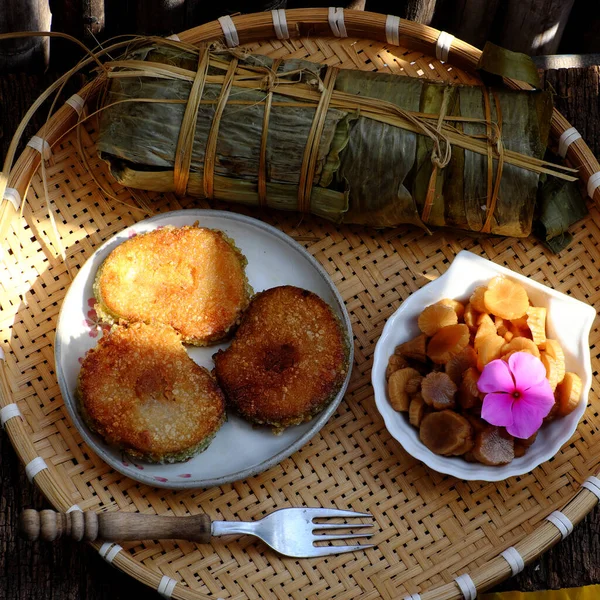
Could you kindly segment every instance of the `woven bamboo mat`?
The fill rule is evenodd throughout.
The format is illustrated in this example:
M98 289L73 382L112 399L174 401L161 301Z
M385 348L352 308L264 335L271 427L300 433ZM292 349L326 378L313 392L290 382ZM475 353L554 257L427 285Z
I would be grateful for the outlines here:
M152 580L131 568L129 573L153 585L165 574L203 597L222 598L397 598L452 582L458 574L471 573L536 530L550 512L563 506L600 465L598 389L600 331L597 321L591 335L594 381L588 410L575 435L554 458L529 474L497 483L465 482L433 472L405 453L388 433L375 406L370 377L374 349L386 320L406 297L446 270L456 253L465 248L592 305L600 306L600 214L590 205L590 215L573 229L574 243L557 257L532 240L484 239L439 232L430 236L409 227L380 232L356 226L338 227L319 219L210 203L210 207L235 210L265 220L301 242L326 269L346 302L355 335L355 366L348 393L333 418L303 449L260 476L219 488L175 492L141 485L110 469L88 449L67 416L55 377L53 352L54 330L61 303L75 272L104 240L148 215L134 206L149 201L155 213L189 207L209 207L207 202L124 189L110 180L96 155L94 120L80 129L81 142L93 173L120 201L104 197L81 158L74 131L57 144L46 167L48 197L56 212L67 265L55 246L40 171L32 179L23 218L13 223L0 267L1 340L13 351L7 358L13 396L25 418L25 428L38 454L46 460L52 478L73 503L86 510L121 510L180 515L205 511L213 519L255 519L284 506L321 506L368 511L376 517L375 549L316 560L296 560L279 556L252 538L216 539L211 546L172 541L123 543L123 552L157 576ZM297 57L334 65L476 84L471 75L413 51L358 39L317 38L281 42L276 40L248 46L250 50L280 58Z

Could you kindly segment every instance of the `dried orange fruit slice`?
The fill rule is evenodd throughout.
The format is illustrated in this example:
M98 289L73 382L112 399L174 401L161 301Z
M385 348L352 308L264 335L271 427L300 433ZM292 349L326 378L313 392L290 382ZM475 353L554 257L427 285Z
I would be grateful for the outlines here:
M478 433L475 438L475 443L472 452L477 461L487 465L493 466L506 464L512 461L514 457L514 438L502 432L499 427L490 426L483 431Z
M540 354L538 347L532 340L522 337L513 337L511 341L505 344L502 349L502 359L507 360L509 355L515 352L525 351L539 358Z
M389 379L392 373L402 368L408 367L409 365L405 359L398 355L394 354L390 356L388 361L388 365L386 369L386 379Z
M418 325L420 330L428 336L433 336L437 331L443 327L456 324L458 323L458 318L456 313L452 307L439 304L434 304L425 308L418 317Z
M471 296L469 301L475 311L485 313L489 312L485 305L484 301L484 297L487 290L487 286L479 286L476 288Z
M480 371L490 362L501 357L503 347L505 344L504 338L494 333L486 336L481 339L479 343L479 347L477 352L478 356L478 362L477 366Z
M465 324L468 326L471 331L475 332L478 326L477 322L479 314L473 307L471 303L468 303L465 307L463 316Z
M424 333L415 338L397 346L394 353L403 357L423 362L427 361L426 347L427 337Z
M462 415L450 410L445 410L438 412L433 412L426 415L422 420L419 434L421 440L426 447L436 454L447 455L452 455L464 447L466 440L472 437L472 429L470 423Z
M558 416L565 416L571 413L578 405L581 397L582 386L582 382L579 376L574 373L567 372L564 377L563 381L557 386L556 393L556 399L558 403Z
M513 320L524 316L529 306L529 301L526 290L518 283L504 276L497 276L490 281L484 296L485 312L491 313L504 319Z
M540 354L540 359L546 370L546 377L548 380L553 391L556 389L558 382L558 376L559 374L557 365L555 359L549 356L547 352L542 351Z
M415 397L410 401L409 412L409 421L414 427L419 427L424 417L427 412L427 406L421 397Z
M413 378L421 375L414 369L410 368L405 368L395 371L390 377L388 383L388 394L391 406L397 411L407 411L409 408L410 399L406 389L407 383Z
M527 309L527 324L531 333L534 343L539 346L545 343L546 339L546 308L542 307L536 307L532 306Z
M435 364L445 364L454 356L460 353L468 344L470 339L469 328L464 324L458 324L445 327L441 329L431 338L427 347L427 354Z
M464 304L456 300L445 298L435 304L441 305L448 306L454 310L457 315L458 321L461 321L463 317L465 308Z
M479 316L478 321L478 328L474 340L474 346L476 351L478 351L481 344L481 340L487 336L492 335L497 336L496 328L494 322L488 314L484 313Z
M457 386L446 373L440 372L431 372L421 381L421 392L423 399L428 405L432 406L437 410L441 410L454 408L455 404L455 397L457 390Z
M558 383L562 382L564 378L566 369L565 368L565 357L562 348L557 340L550 339L546 339L544 346L546 353L555 360L558 372Z
M464 374L467 369L477 366L477 356L475 350L470 346L466 346L460 353L450 359L445 365L445 371L456 385L460 385Z

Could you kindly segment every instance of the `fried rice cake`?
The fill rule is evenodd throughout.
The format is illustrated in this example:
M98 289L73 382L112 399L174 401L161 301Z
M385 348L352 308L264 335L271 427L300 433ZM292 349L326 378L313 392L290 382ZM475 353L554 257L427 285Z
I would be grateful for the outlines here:
M328 304L312 292L291 286L282 286L269 289L256 295L243 317L239 328L229 348L214 355L215 371L218 382L225 394L228 404L242 416L253 423L270 425L276 433L289 426L309 420L335 398L344 383L349 367L349 342L340 322Z
M181 333L184 343L202 346L224 339L239 322L242 313L248 305L252 292L245 274L246 259L230 238L221 231L194 226L174 227L168 226L135 236L116 247L105 260L99 269L94 282L94 293L98 302L97 310L101 319L110 323L129 322L166 323Z
M184 461L205 449L225 420L225 399L211 374L204 368L197 365L188 355L181 341L181 336L170 326L162 324L146 324L140 322L125 326L114 326L84 358L78 381L77 396L80 413L88 426L103 437L109 444L117 446L132 456L154 463L168 463Z

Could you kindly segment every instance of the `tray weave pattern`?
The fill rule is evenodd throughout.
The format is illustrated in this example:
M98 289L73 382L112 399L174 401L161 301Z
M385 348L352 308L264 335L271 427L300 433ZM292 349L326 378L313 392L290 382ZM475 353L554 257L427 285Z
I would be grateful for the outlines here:
M325 267L346 302L355 335L355 366L348 393L333 418L307 446L269 471L245 481L207 490L171 491L141 485L112 470L88 449L67 416L54 373L53 340L58 312L72 276L100 244L120 230L150 215L136 207L147 202L155 213L189 207L209 207L207 202L124 189L110 179L95 153L95 121L79 129L80 141L95 177L120 200L107 198L92 178L80 154L76 131L56 143L45 167L46 187L66 253L66 264L54 242L40 169L33 176L22 219L13 221L0 266L0 325L11 389L1 402L16 402L24 418L7 421L6 429L25 464L38 454L48 466L34 478L54 505L64 510L75 503L84 510L120 510L179 515L206 512L213 519L255 519L284 506L321 506L372 512L376 520L375 548L363 552L310 560L284 559L254 539L215 540L211 546L171 541L126 543L113 559L115 565L156 589L164 575L176 581L173 598L397 598L419 592L424 600L463 598L454 580L459 574L470 573L479 586L510 576L510 568L498 555L517 543L524 557L535 557L561 537L544 518L573 499L584 480L600 468L598 389L600 330L597 321L590 338L595 378L586 415L572 439L553 459L527 475L498 483L466 482L435 473L405 453L387 431L374 403L370 377L374 348L386 320L410 294L446 270L458 250L467 249L590 304L600 306L600 215L593 205L589 216L575 227L573 244L559 256L548 254L540 244L530 240L480 239L439 232L431 236L407 227L382 232L355 226L336 226L315 218L210 203L211 208L231 209L263 219L301 242ZM476 77L417 51L362 39L318 37L248 44L248 50L280 58L303 58L346 68L389 71L400 74L476 84ZM576 523L595 503L586 496Z

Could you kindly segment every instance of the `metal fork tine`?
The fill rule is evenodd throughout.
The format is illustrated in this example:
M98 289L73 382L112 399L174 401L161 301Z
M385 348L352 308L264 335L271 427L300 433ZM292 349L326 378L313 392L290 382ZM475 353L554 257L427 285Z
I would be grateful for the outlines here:
M310 555L311 557L322 556L326 556L330 555L358 551L362 551L375 546L372 544L356 544L358 545L340 546L332 546L316 547L311 551Z
M326 541L346 539L359 538L368 538L372 536L372 533L357 533L355 534L337 534L331 535L315 536L314 541Z
M340 529L349 528L353 529L360 528L370 528L374 526L372 523L354 523L356 524L348 523L312 523L313 531L318 530Z
M330 509L314 508L308 510L312 518L332 518L336 517L347 518L356 518L360 517L365 518L374 518L370 513L360 513L356 512L337 509Z

